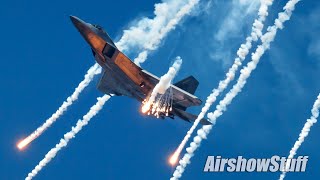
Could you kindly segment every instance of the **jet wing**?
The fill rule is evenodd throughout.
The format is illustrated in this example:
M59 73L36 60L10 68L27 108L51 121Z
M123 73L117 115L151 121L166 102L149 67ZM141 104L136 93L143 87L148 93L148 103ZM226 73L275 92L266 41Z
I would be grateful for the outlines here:
M123 95L127 92L125 91L120 87L115 79L115 77L113 77L111 73L109 73L104 70L97 85L97 89L98 89L102 92L106 94L113 94L117 96Z
M173 94L173 106L179 109L185 110L188 107L193 106L197 106L201 105L202 101L198 98L192 94L191 94L184 90L174 85L171 85L172 90ZM145 70L141 70L144 74L149 80L151 82L155 85L159 82L160 78Z

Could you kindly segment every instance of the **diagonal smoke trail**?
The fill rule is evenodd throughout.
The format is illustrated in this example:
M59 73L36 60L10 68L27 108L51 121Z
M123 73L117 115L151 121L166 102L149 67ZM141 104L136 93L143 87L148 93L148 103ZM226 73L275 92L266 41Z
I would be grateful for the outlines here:
M26 146L39 136L47 129L67 110L69 106L73 104L73 102L77 100L79 96L79 94L83 91L85 87L87 87L97 73L98 75L101 71L101 70L100 66L96 63L91 67L89 69L85 75L83 80L80 83L71 96L68 97L66 101L63 102L63 103L53 115L49 118L39 127L31 134L26 138L20 142L17 146L20 150Z
M307 121L304 126L299 135L299 137L290 151L288 158L287 157L288 161L286 162L284 170L282 170L282 174L280 175L279 180L283 180L284 179L286 175L286 171L289 166L290 166L291 160L296 154L297 151L300 147L309 133L311 128L317 121L318 115L319 117L320 99L320 93L317 97L317 99L314 103L313 107L311 111L312 115Z
M40 170L48 163L52 160L61 149L66 146L71 139L75 138L75 136L82 128L88 124L92 117L94 117L102 108L105 103L105 102L109 100L110 96L106 95L103 96L96 99L98 100L95 105L91 107L89 112L85 115L84 115L82 120L78 120L78 121L75 127L72 127L71 131L67 132L64 136L65 137L59 140L61 141L45 155L44 159L42 159L39 163L28 175L25 179L26 180L30 180L37 175Z
M291 0L284 6L284 12L279 13L277 18L274 23L274 25L268 28L268 32L264 34L261 38L262 42L262 45L259 45L256 50L252 55L252 61L249 62L246 67L241 70L240 76L236 84L232 88L226 95L223 100L220 101L216 108L214 112L208 114L208 118L212 121L213 125L208 125L203 127L197 131L197 136L194 137L193 142L190 143L190 147L186 149L187 153L184 156L179 162L179 166L177 166L175 172L174 170L173 176L170 180L175 180L180 178L186 167L190 162L191 157L193 156L195 151L200 145L202 140L206 138L209 133L216 122L217 118L222 115L224 111L226 111L227 106L231 103L233 99L242 89L246 83L247 79L249 78L251 73L256 67L259 62L261 57L264 53L270 46L270 44L274 39L276 35L278 29L282 29L285 21L289 20L295 7L299 0Z
M145 47L143 52L139 54L138 59L141 59L141 55L146 54L143 58L143 63L147 57L148 51L155 50L158 46L160 42L167 34L171 30L175 28L175 27L185 15L189 14L193 6L197 4L198 0L190 0L190 2L186 4L182 1L171 0L171 1L161 3L155 5L155 15L154 19L150 19L144 18L139 21L137 26L132 27L125 31L121 39L116 43L118 48L123 51L125 51L134 46L140 47ZM31 134L26 138L19 142L17 146L21 150L38 137L47 129L72 105L75 100L77 100L79 95L84 89L91 82L95 75L101 73L100 65L96 64L90 68L85 76L85 78L78 86L75 90L73 94L69 97L67 99L51 117L46 120L44 124L39 127ZM146 29L151 29L146 37ZM137 39L137 37L144 37L144 39ZM137 36L140 34L142 36Z
M203 118L219 94L223 92L227 87L230 82L234 79L235 74L238 70L239 67L245 59L250 50L252 46L252 42L257 42L258 38L262 36L263 24L265 20L268 15L268 7L272 5L273 0L261 0L261 2L258 13L258 18L254 22L252 26L252 31L250 35L246 38L246 42L240 45L240 47L237 52L238 57L236 57L232 66L228 71L225 79L220 81L217 89L213 89L211 94L207 98L205 105L202 109L200 113L192 126L189 130L184 138L170 159L170 164L174 165L178 159L180 154L194 131L202 118Z

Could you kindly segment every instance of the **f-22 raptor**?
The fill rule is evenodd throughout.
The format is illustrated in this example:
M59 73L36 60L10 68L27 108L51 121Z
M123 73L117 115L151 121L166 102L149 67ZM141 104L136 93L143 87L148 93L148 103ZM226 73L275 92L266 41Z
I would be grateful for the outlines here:
M130 60L127 56L118 49L110 37L101 26L88 23L74 16L70 16L71 21L86 41L90 46L96 62L104 69L97 87L102 93L117 96L127 96L136 99L141 102L149 96L156 85L159 82L160 78L143 69ZM191 122L195 120L197 116L187 112L186 109L191 106L199 106L202 102L200 99L193 95L198 87L199 83L193 76L190 76L170 86L172 93L172 110L167 114L161 114L161 118L168 117L173 118L177 116L186 121ZM205 125L211 124L207 119L203 119L199 122Z

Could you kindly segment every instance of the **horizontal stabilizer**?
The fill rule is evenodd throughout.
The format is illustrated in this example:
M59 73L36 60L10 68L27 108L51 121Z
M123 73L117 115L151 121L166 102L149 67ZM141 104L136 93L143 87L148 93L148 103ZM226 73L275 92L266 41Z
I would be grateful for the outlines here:
M98 86L97 84L97 89L106 94L110 95L112 94L118 96L125 95L126 91L121 88L118 83L112 75L113 74L106 72L108 71L103 71L103 72L99 81Z
M175 108L174 110L175 114L181 118L182 119L189 122L194 122L196 120L197 116L195 115L182 110L178 109ZM200 120L200 123L203 125L211 125L212 123L208 120L204 118Z
M194 94L199 84L199 82L192 76L190 76L174 84L176 86L185 91L189 92L190 94Z

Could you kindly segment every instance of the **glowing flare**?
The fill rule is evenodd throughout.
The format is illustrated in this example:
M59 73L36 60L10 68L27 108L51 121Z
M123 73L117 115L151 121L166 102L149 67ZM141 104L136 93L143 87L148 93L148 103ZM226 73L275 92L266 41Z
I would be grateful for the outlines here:
M147 113L149 111L151 106L150 103L145 103L142 107L141 109L142 113Z
M151 102L150 98L146 99L142 102L141 112L145 114L152 115L156 116L158 118L163 115L167 116L170 114L168 113L172 111L171 101L172 101L171 93L167 94L165 94L160 96L156 96L155 99L155 101ZM166 97L169 96L171 97ZM168 100L169 98L169 102Z
M17 148L20 150L24 149L28 144L34 140L35 139L31 137L33 136L30 136L26 138L21 141L17 144Z
M179 152L177 149L171 157L170 156L169 162L172 166L176 165L178 161L181 151Z

